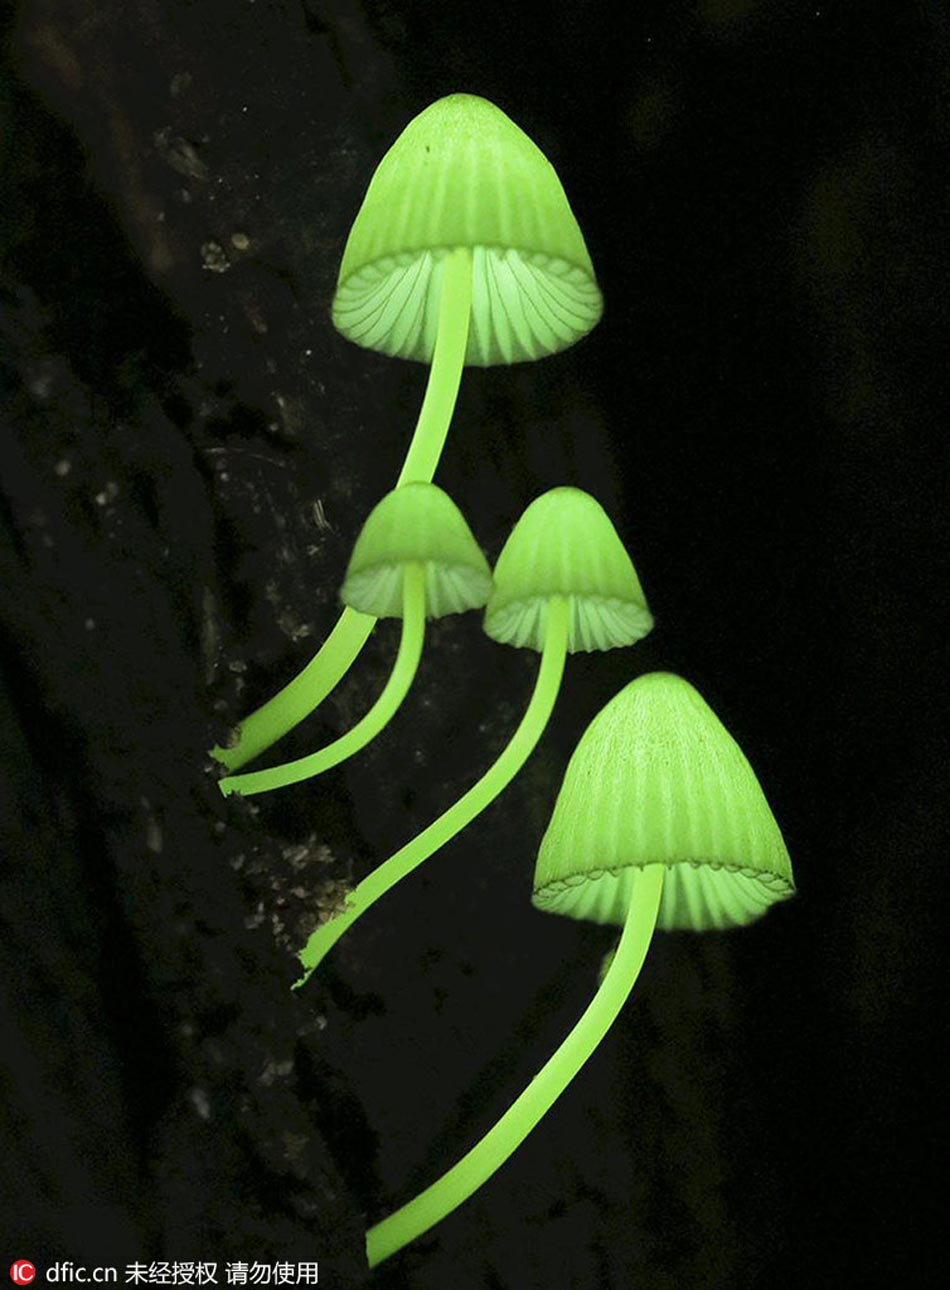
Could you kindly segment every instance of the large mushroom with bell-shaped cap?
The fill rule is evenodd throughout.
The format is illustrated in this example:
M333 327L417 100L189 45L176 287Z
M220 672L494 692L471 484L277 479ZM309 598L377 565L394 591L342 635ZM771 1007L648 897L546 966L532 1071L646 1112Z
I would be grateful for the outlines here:
M433 480L453 412L464 365L487 366L535 359L566 349L593 328L602 314L602 299L585 243L555 170L531 139L495 105L476 95L456 93L436 101L411 121L378 165L347 239L332 308L333 323L343 335L364 347L430 364L430 373L419 418L397 483ZM231 746L211 751L229 770L236 770L267 748L314 709L346 673L376 623L374 617L347 606L319 652L295 679L243 721Z
M248 796L310 779L359 752L384 729L401 705L416 674L423 644L426 618L438 618L485 606L492 586L491 569L458 507L437 485L421 481L401 486L388 493L371 512L357 538L340 595L343 603L378 618L395 617L403 619L400 646L391 674L377 701L355 726L320 751L277 766L223 778L218 785L225 796L235 793Z
M463 365L490 366L538 358L564 349L583 337L600 319L602 300L584 240L555 170L530 138L498 108L482 97L458 92L438 100L412 120L379 164L351 230L344 253L332 309L334 325L351 340L374 350L433 364L433 378L444 364L450 400L454 400ZM430 426L419 427L404 469L406 479L434 467L438 457ZM442 439L452 407L446 407L437 420Z
M458 1207L504 1163L565 1089L606 1034L638 978L655 927L702 931L748 924L794 891L791 863L782 836L747 758L697 691L681 677L661 672L644 675L625 687L593 720L572 755L536 864L533 900L539 909L623 926L620 942L591 1003L555 1053L486 1136L436 1182L367 1232L367 1258L373 1268Z
M537 650L542 657L532 697L516 730L496 761L461 798L418 835L366 877L347 897L344 908L314 931L299 956L305 971L297 986L304 983L343 933L382 895L461 831L503 791L534 749L549 720L560 688L567 652L601 650L633 644L650 630L653 622L633 563L607 514L593 496L570 486L548 490L528 506L512 531L497 560L485 616L485 631L496 640Z

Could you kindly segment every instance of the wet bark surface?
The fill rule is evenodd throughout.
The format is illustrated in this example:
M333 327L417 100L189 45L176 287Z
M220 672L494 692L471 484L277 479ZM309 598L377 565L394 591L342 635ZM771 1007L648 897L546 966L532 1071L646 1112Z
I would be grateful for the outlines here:
M396 1288L854 1285L873 1272L929 1285L935 1204L922 1189L936 1093L936 1042L926 1024L946 962L943 916L947 738L937 699L948 580L940 439L945 408L947 66L950 31L942 6L858 8L730 0L644 6L613 24L598 6L566 5L544 15L398 4L24 0L10 15L0 143L0 650L2 721L3 1256L37 1263L218 1262L320 1262L320 1285L365 1285L364 1229L417 1192L493 1123L557 1044L591 996L611 931L537 915L528 901L534 856L572 747L601 704L640 671L679 670L705 695L750 756L789 843L801 895L743 933L659 937L622 1019L576 1083L490 1186L371 1279ZM607 298L604 322L577 348L539 363L467 372L439 476L492 559L527 502L563 482L589 489L611 513L637 564L658 625L635 649L571 658L551 730L504 798L345 937L306 991L291 995L299 948L321 911L452 802L500 752L528 700L537 658L487 641L474 614L433 623L406 707L364 754L316 781L252 800L221 799L208 749L306 663L336 620L338 583L363 518L396 478L424 388L424 369L357 349L334 332L328 313L345 236L378 158L414 113L458 88L491 97L535 139L560 171ZM347 730L381 689L399 634L382 623L344 683L280 750L301 755Z

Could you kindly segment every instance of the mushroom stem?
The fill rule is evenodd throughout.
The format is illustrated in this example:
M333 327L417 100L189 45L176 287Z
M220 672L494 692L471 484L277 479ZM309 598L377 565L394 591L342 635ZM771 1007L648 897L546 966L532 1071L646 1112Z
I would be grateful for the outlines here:
M426 391L398 484L418 481L431 482L442 451L455 406L467 348L472 294L472 258L470 248L460 247L448 252L443 262L437 333ZM229 770L237 770L272 745L307 716L322 702L350 669L375 625L375 618L346 607L318 653L302 672L240 724L235 743L229 747L214 746L210 754Z
M548 606L545 637L540 666L532 698L514 734L495 762L466 793L423 831L367 876L347 897L343 911L314 930L299 956L305 971L293 988L302 986L340 937L375 901L461 831L499 795L523 765L535 747L549 720L560 686L567 650L570 609L567 597L554 596Z
M218 786L225 797L235 793L245 796L261 793L311 778L342 762L362 749L384 729L401 705L416 674L424 640L426 615L426 569L422 562L414 562L406 566L404 574L402 631L398 654L385 687L374 705L347 733L313 754L268 769L222 778Z
M237 770L269 748L314 710L335 687L353 664L377 622L374 616L345 607L333 629L318 652L302 671L270 699L243 720L238 729L236 742L228 747L214 746L210 755L230 770Z
M469 247L458 247L448 252L443 261L437 332L430 371L423 402L405 461L396 485L418 481L431 482L440 458L454 410L467 349L471 309L472 281L472 255Z
M448 1215L480 1187L504 1163L555 1102L607 1033L638 979L655 927L661 899L665 865L647 865L637 874L619 946L597 992L572 1030L523 1092L488 1133L433 1185L367 1231L366 1246L369 1265L372 1269Z

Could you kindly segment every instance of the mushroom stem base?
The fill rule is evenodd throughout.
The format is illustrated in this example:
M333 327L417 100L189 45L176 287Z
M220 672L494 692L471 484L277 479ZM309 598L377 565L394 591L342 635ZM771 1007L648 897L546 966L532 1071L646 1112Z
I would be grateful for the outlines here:
M266 750L313 711L336 686L352 665L376 624L377 618L346 607L343 611L331 633L309 664L273 697L243 720L238 728L236 741L228 747L214 746L209 754L229 770L237 770Z
M424 641L426 614L425 580L426 572L424 564L416 562L407 567L404 575L402 632L398 654L389 678L377 701L349 731L325 747L307 756L263 770L223 778L218 785L224 797L234 793L247 796L272 790L312 778L356 754L382 732L402 703L416 673Z

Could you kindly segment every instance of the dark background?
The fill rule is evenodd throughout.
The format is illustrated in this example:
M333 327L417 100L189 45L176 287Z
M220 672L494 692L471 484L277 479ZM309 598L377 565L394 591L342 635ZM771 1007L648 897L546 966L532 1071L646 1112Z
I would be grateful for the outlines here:
M50 1261L321 1260L320 1286L363 1286L362 1232L449 1165L511 1102L590 998L610 931L541 916L528 903L534 853L572 747L595 711L628 679L653 667L681 671L709 700L749 755L785 833L801 894L745 932L658 937L634 997L601 1050L528 1142L475 1199L376 1274L374 1284L418 1290L933 1285L944 1206L941 1160L948 740L938 695L946 680L947 159L950 142L950 22L946 5L714 0L544 6L295 0L24 0L5 9L7 66L0 91L0 518L2 1114L0 1257ZM407 121L433 99L461 88L491 98L533 137L560 171L607 300L603 323L575 349L538 363L467 373L438 480L458 501L491 559L523 507L543 488L572 482L600 498L633 552L658 625L636 649L571 659L553 724L526 770L494 808L364 920L300 996L288 991L315 910L389 854L457 797L500 749L528 698L537 659L484 640L476 614L433 625L417 683L400 715L364 755L318 781L249 802L221 800L205 750L306 662L335 620L335 592L362 517L395 480L424 387L425 369L359 350L336 335L327 316L345 236L376 162ZM340 689L280 751L303 753L344 731L374 698L396 649L396 626L383 624Z

